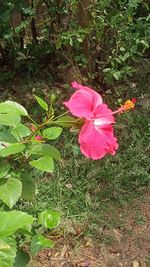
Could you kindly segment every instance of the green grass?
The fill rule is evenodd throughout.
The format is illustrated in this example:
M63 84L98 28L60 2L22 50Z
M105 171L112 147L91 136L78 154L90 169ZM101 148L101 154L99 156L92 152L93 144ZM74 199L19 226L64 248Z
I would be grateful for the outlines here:
M62 150L62 154L64 161L64 166L56 164L56 172L52 175L45 175L38 178L38 190L35 203L29 207L29 212L34 214L38 211L49 208L55 208L60 210L64 218L71 219L85 223L85 231L97 234L99 227L105 225L109 228L120 226L122 222L123 218L119 218L119 209L132 202L133 199L142 195L148 187L150 178L149 169L149 132L148 118L147 114L138 109L127 114L123 114L117 118L116 131L119 143L119 150L115 156L107 156L101 160L97 161L92 161L83 157L79 151L77 141L76 134L68 133L68 129L64 131L64 136L57 145Z

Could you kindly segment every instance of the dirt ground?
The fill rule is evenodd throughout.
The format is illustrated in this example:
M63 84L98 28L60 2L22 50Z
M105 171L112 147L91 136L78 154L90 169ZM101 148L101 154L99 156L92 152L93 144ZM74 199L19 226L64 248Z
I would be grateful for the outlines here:
M101 233L101 238L91 238L83 236L77 233L73 236L60 237L56 242L56 246L53 250L49 249L44 250L38 254L32 264L33 267L146 267L150 266L150 192L146 192L143 198L136 200L130 205L119 211L119 217L125 218L123 223L119 229L108 229L108 227L104 227L103 231ZM106 237L110 242L105 242ZM80 236L77 238L77 234ZM116 216L118 216L118 212Z

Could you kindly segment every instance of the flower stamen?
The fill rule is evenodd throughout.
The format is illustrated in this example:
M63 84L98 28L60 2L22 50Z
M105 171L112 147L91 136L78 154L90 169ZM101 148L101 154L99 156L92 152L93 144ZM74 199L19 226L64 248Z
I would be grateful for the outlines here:
M132 100L127 100L124 105L123 105L120 107L124 110L122 111L129 111L130 109L134 109L135 105Z
M136 101L135 97L134 99L133 97L132 100L128 100L123 104L125 105L121 105L121 106L118 110L113 113L115 114L116 113L120 113L127 112L132 109L134 109Z

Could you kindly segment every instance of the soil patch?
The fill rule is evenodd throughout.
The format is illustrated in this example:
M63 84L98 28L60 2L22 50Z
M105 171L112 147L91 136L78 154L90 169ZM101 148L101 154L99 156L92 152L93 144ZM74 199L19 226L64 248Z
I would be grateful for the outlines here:
M150 266L149 264L150 254L150 195L147 191L144 196L137 200L133 202L132 206L127 206L124 210L120 210L120 215L123 219L124 223L122 223L118 229L105 229L102 234L103 236L95 238L87 237L82 237L82 234L78 239L76 235L72 236L68 236L64 238L59 238L56 243L57 243L56 247L52 250L46 249L40 252L36 257L31 266L36 267L122 267L146 267ZM110 242L106 243L106 237ZM118 211L115 213L118 214Z

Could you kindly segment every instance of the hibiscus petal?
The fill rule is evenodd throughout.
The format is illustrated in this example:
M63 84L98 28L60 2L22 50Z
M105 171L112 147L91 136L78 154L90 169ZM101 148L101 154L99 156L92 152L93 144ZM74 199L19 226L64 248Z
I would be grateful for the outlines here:
M84 118L89 119L93 117L93 103L92 98L90 94L84 90L81 90L77 91L73 94L68 102L64 102L64 104L74 116L76 116L80 118Z
M94 121L94 125L97 126L105 125L110 124L115 122L114 117L112 114L112 110L108 108L109 107L105 104L100 104L102 105L99 105L96 109L94 113L95 120Z
M79 137L80 148L82 153L87 157L92 159L95 160L103 158L106 154L110 154L114 155L115 153L115 151L118 147L117 140L114 136L113 132L113 128L112 125L108 125L101 127L100 126L96 127L94 126L93 122L86 122L83 126L80 132Z
M91 95L93 103L93 109L95 109L98 105L102 104L103 100L102 102L102 98L99 94L89 87L81 85L82 84L79 84L75 81L71 83L72 87L75 89L79 90L83 90L87 92Z

